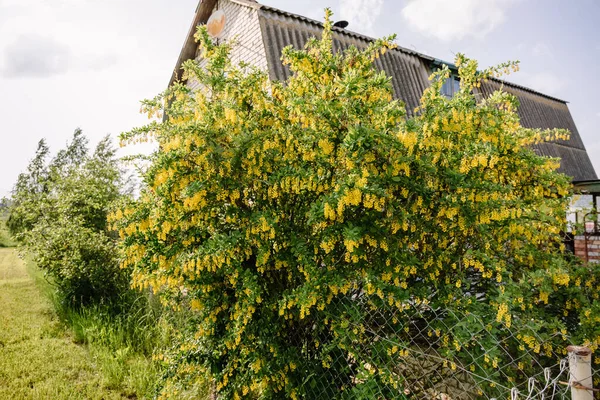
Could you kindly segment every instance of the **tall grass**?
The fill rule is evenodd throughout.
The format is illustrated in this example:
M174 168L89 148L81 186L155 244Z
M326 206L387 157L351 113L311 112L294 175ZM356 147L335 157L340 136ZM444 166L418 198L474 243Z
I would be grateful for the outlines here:
M86 345L101 371L107 388L121 391L132 397L141 398L155 398L159 393L169 372L158 356L169 352L181 343L181 336L189 327L189 314L185 311L173 311L162 306L156 297L149 294L131 291L123 296L122 302L118 307L107 305L96 305L75 309L54 294L54 306L61 320L72 329L75 342ZM203 381L196 380L177 395L178 399L197 399L201 400L209 398L209 386Z
M73 307L71 302L65 301L50 279L38 268L30 257L26 257L26 269L40 291L49 298L59 319L67 329L72 331L74 342L86 346L102 375L102 382L104 387L123 393L130 398L155 398L156 389L161 379L161 367L153 358L154 353L159 352L169 344L172 328L167 321L165 310L155 301L149 295L128 290L116 304L95 305L86 307ZM12 247L17 244L12 240L6 225L7 214L0 209L0 247Z
M59 320L72 334L73 342L86 347L102 377L102 384L105 388L119 392L130 398L155 398L160 388L164 371L164 365L153 356L162 353L174 343L175 327L184 323L181 319L181 315L172 312L163 307L156 298L148 293L142 293L131 290L123 293L117 304L98 304L87 306L74 307L72 302L61 297L61 293L35 264L32 260L28 258L26 265L29 273L36 282L38 287L50 300Z
M65 329L56 318L56 314L46 296L40 294L40 288L33 279L29 279L28 272L14 249L0 248L0 399L54 399L58 400L75 399L91 399L124 400L130 397L122 391L107 389L104 384L104 379L86 346L74 345L69 329Z
M173 332L172 324L168 320L168 313L148 296L141 293L135 293L132 300L132 295L128 294L126 307L118 307L122 312L115 312L115 307L108 305L96 305L79 308L71 307L57 296L53 296L54 305L61 320L72 329L75 342L86 345L89 349L103 375L107 388L122 390L129 395L141 398L152 398L156 394L162 373L161 365L153 357L169 345Z
M143 293L132 290L126 290L114 304L96 304L88 306L73 306L73 302L62 298L59 291L30 258L26 257L25 264L28 274L32 277L40 291L50 300L61 323L72 332L73 342L85 346L88 350L101 374L102 385L108 389L117 391L130 398L155 398L159 392L165 377L168 373L164 364L154 356L167 352L181 342L180 334L189 326L189 315L184 311L175 312L162 306L156 297L148 293ZM181 392L179 398L184 399L208 399L208 385L201 383ZM0 209L0 248L17 246L6 228L6 216Z
M13 247L17 244L12 240L10 233L6 227L6 222L7 216L6 212L0 209L0 248L5 247Z

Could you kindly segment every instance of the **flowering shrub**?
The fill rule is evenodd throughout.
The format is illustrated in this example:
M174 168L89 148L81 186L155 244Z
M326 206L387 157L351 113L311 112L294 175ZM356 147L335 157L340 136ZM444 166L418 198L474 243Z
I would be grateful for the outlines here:
M434 73L414 117L407 118L403 103L392 99L390 79L373 68L373 60L393 48L392 38L377 40L364 50L351 48L342 53L333 53L330 13L321 39L311 39L304 50L285 48L282 61L294 72L288 82L270 82L267 74L245 65L231 65L228 44L213 45L203 27L197 33L206 63L188 61L184 66L186 76L202 84L196 92L179 83L144 105L149 116L160 116L166 108L167 118L121 136L124 143L156 138L160 146L143 177L147 186L139 199L112 216L123 238L124 266L133 268L133 284L139 288L152 287L169 305L193 309L192 334L170 357L170 381L164 394L173 393L170 385L185 376L209 375L222 398L299 398L312 387L330 387L334 393L351 398L371 398L364 389L377 382L402 386L382 364L401 361L402 353L392 344L409 340L410 331L390 330L389 344L370 340L375 325L372 310L406 310L415 306L436 311L437 318L427 322L441 354L457 363L468 353L486 356L475 368L492 375L507 352L525 357L510 373L516 379L527 374L529 351L551 354L553 342L539 343L533 337L549 336L559 345L562 334L583 334L594 346L599 339L596 282L583 267L565 258L561 237L570 190L569 178L556 172L560 161L537 156L528 146L547 140L563 138L566 132L524 129L519 123L516 98L500 91L481 101L475 96L482 80L517 66L513 62L478 72L476 62L458 54L456 61L462 89L450 100L439 93L449 73L447 66ZM469 320L450 321L438 310L455 310L489 321L488 329L499 341L480 343L469 328ZM366 346L379 354L377 364L364 362L357 348ZM386 324L402 324L390 316ZM506 352L497 347L503 341Z

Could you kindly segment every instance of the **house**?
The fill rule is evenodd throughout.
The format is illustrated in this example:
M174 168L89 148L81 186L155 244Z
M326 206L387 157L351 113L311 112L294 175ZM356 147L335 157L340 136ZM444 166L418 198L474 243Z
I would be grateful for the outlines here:
M181 63L199 56L198 46L193 37L198 25L207 23L212 14L218 12L222 26L218 40L237 38L232 54L232 60L236 62L243 61L266 71L272 80L283 80L290 76L290 70L280 61L282 49L290 44L297 48L303 48L309 37L320 36L323 27L320 22L258 3L252 0L200 0L189 32L172 75L170 84L182 78ZM574 182L584 182L587 186L574 186L586 192L594 182L600 183L567 105L564 101L513 83L490 79L480 89L483 96L489 95L502 86L504 90L516 96L521 104L518 110L522 126L530 128L555 128L568 129L571 133L570 139L534 145L534 149L541 155L561 158L560 171L572 177ZM392 78L394 96L404 102L409 116L418 105L422 94L429 85L428 76L444 62L438 59L405 48L399 47L376 60L376 66ZM334 48L339 51L352 45L361 48L367 46L373 39L346 29L334 27ZM450 96L454 86L451 81L445 88ZM599 248L595 253L600 253L600 235L595 224ZM187 82L192 89L196 83ZM577 242L575 247L582 247Z
M572 203L570 219L570 223L578 223L580 226L576 235L572 235L572 252L589 263L600 263L600 180L589 180L587 181L573 181L574 190L578 194Z

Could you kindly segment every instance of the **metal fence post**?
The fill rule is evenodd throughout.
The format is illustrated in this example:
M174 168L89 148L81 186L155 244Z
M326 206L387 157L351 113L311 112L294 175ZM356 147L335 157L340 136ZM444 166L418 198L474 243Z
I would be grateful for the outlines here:
M571 392L572 400L593 400L594 396L591 363L591 356L592 352L589 348L581 346L567 346L569 365L569 384L571 388Z

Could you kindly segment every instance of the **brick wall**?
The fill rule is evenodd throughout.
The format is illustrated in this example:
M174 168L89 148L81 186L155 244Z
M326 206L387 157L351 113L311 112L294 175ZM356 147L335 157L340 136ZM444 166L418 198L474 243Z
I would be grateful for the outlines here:
M595 234L587 237L587 256L588 262L593 263L600 263L600 234ZM580 257L585 260L586 258L586 239L584 235L574 237L575 255Z
M233 63L245 62L266 71L268 70L266 55L257 10L251 7L246 6L227 0L219 0L214 9L224 11L226 18L226 25L219 41L229 41L233 40L231 57ZM198 83L190 80L187 85L193 89L198 88ZM197 60L202 62L197 52Z

